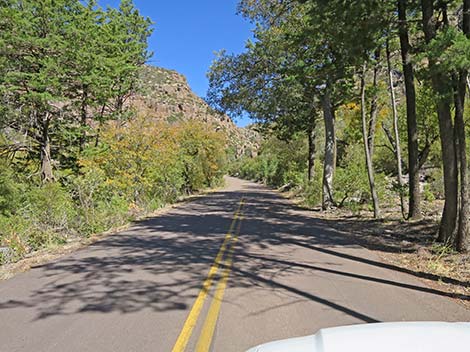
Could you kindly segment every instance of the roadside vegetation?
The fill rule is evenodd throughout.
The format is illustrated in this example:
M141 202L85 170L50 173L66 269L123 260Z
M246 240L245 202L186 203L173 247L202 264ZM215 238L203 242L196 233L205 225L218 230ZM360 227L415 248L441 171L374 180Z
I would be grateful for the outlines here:
M130 0L123 0L119 8L102 9L93 0L25 1L0 1L0 264L14 262L36 250L66 243L118 226L177 200L181 196L221 183L224 172L226 137L209 124L193 121L169 123L136 113L128 103L129 98L136 90L139 71L152 54L147 49L147 39L151 33L151 21L141 15Z
M295 192L308 205L331 211L348 209L356 213L365 209L376 219L388 218L394 208L394 218L416 221L426 216L429 206L442 209L436 232L435 240L450 250L468 252L470 248L468 133L469 104L468 100L470 59L470 0L442 1L377 1L327 1L307 0L301 1L241 0L238 12L254 24L254 40L248 42L245 51L236 55L221 51L209 71L210 86L207 98L215 108L236 115L249 114L266 137L257 157L238 160L231 168L231 173Z

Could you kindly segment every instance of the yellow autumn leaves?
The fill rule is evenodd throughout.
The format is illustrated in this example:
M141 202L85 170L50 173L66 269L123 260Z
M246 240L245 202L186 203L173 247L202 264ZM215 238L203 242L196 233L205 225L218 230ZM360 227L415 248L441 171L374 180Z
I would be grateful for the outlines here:
M142 116L138 116L129 121L109 123L104 129L101 136L100 147L90 152L80 161L86 173L99 171L104 177L104 181L113 191L118 193L132 204L139 206L151 203L165 203L173 201L181 193L200 190L205 187L213 186L221 180L224 171L226 136L221 132L216 132L214 126L194 120L172 124Z

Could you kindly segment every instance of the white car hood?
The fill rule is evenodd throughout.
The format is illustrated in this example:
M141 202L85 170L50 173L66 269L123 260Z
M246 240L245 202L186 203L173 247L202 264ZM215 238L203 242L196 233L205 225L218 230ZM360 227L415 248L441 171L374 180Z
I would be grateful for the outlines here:
M272 342L252 348L248 352L380 352L436 352L465 351L470 350L470 323L417 322L402 322L398 323L383 323L346 326L319 330L315 335Z

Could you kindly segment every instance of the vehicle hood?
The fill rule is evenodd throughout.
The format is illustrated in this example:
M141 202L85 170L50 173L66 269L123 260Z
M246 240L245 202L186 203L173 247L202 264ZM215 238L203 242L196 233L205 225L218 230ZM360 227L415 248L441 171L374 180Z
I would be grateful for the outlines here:
M463 351L468 349L470 345L470 323L419 322L401 322L399 323L382 323L346 326L319 330L315 335L272 342L252 348L248 352L357 352L434 352Z

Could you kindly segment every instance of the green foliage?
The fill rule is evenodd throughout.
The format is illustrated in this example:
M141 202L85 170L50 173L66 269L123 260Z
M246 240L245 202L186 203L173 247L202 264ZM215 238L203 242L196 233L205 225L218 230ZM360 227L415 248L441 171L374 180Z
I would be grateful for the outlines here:
M122 0L118 8L101 8L96 1L61 0L51 1L14 0L0 3L0 125L2 158L0 164L0 236L1 246L7 246L12 254L2 260L15 260L34 250L80 235L84 236L122 224L139 215L175 201L179 195L219 184L224 173L226 136L211 126L195 122L166 124L145 116L134 116L125 101L136 87L139 71L151 55L147 50L147 40L152 31L150 20L140 15L131 0Z
M357 204L362 204L369 203L371 199L370 190L368 180L367 171L364 160L364 153L363 146L359 144L354 144L347 147L345 156L340 167L337 168L335 180L335 198L337 202L349 207L356 207ZM392 201L394 197L391 187L391 181L382 172L375 172L375 185L379 199L386 204Z
M335 178L335 198L338 201L344 201L362 203L369 199L369 187L367 175L367 171L365 165L363 147L359 143L348 147L344 157L342 166L337 168Z
M289 142L279 140L272 136L262 146L259 155L253 158L245 157L233 163L229 170L232 175L261 182L271 186L278 187L289 184L303 200L307 206L316 206L321 203L322 193L322 167L321 160L315 160L313 178L309 183L306 178L307 173L305 141L299 137ZM364 158L363 146L359 144L352 144L346 148L341 164L337 168L335 178L334 198L339 205L354 208L361 207L370 201L370 192ZM376 173L376 184L378 195L384 203L390 203L396 198L391 189L391 181L382 173Z
M183 192L197 191L207 187L211 187L220 183L224 172L224 156L225 140L224 136L214 131L209 127L197 122L190 122L170 125L162 122L156 122L142 115L124 124L109 124L102 132L102 145L97 148L91 148L87 150L81 160L85 173L84 179L75 181L76 190L84 209L93 208L90 204L109 202L116 204L115 194L119 194L119 198L125 200L137 213L140 209L153 210L173 201ZM97 195L106 195L103 199L96 198Z
M94 0L23 1L15 0L0 3L0 73L0 100L4 106L0 128L7 126L23 136L22 141L36 162L40 162L43 168L41 176L44 181L53 181L52 167L58 165L51 160L60 161L59 168L71 168L76 172L78 155L83 148L89 135L94 133L89 125L89 120L101 121L123 117L124 102L135 85L138 70L150 56L147 50L147 38L151 33L150 20L141 16L130 0L122 1L119 9L109 8L102 10ZM52 151L53 155L47 155L46 149ZM52 170L44 172L46 168Z
M2 255L1 262L3 263L17 260L21 258L30 251L28 244L28 238L33 225L21 216L12 216L8 217L0 216L0 238L2 247L6 248L6 252Z
M423 189L422 193L424 200L433 202L436 198L434 194L431 190L431 186L429 184L425 184Z
M80 161L81 173L69 175L63 178L62 183L54 182L38 185L30 181L19 182L13 168L2 158L0 176L0 247L7 247L7 252L2 252L0 261L8 262L20 259L32 251L64 242L78 236L86 236L121 225L138 216L175 201L181 195L190 191L197 191L220 184L225 170L225 135L214 131L213 127L194 121L172 125L141 116L129 120L126 124L108 123L102 127L101 142L97 147L89 146L83 151Z
M173 137L168 135L170 133L164 124L155 124L149 119L141 117L129 121L126 125L111 123L102 132L101 140L103 144L97 148L92 148L86 151L80 162L86 173L95 172L102 172L110 190L117 192L126 200L133 203L137 208L146 205L146 198L156 196L161 199L163 195L161 189L170 179L177 183L179 178L174 175L177 161L176 144ZM162 199L166 201L170 199Z
M453 26L445 26L442 30L441 29L425 48L426 52L420 55L420 59L425 57L436 62L436 64L433 68L436 72L431 72L431 74L435 74L437 72L447 74L450 73L456 73L462 70L470 70L470 39L459 29Z
M179 160L182 164L183 169L184 185L187 191L195 191L220 184L225 170L226 155L224 151L226 140L222 134L215 132L206 126L195 121L189 121L181 124L177 130L177 142L180 149Z
M78 215L75 224L78 231L85 236L103 231L111 227L121 225L125 223L130 219L129 208L129 203L124 197L119 194L119 190L112 187L106 180L105 173L97 167L86 171L83 176L73 178L68 186L75 199L77 206Z
M0 241L2 246L6 246L10 249L11 253L9 260L10 261L19 259L29 252L54 244L63 243L72 232L76 215L75 206L69 193L59 184L55 183L51 183L40 186L22 184L23 191L21 195L17 194L15 203L17 206L13 214L2 214L0 217Z
M238 12L255 24L254 40L247 43L245 52L235 55L222 51L216 58L208 74L210 84L208 94L209 100L214 106L235 114L247 113L263 124L263 131L291 142L296 132L310 133L316 129L316 117L323 112L325 119L325 152L317 158L325 163L325 183L334 190L335 201L356 206L370 199L369 192L375 193L372 182L374 173L378 197L385 204L405 193L404 188L412 186L409 198L411 217L419 216L419 201L416 178L431 168L440 172L444 163L446 202L438 237L456 239L455 245L466 252L470 247L467 221L455 221L464 213L469 184L464 172L470 167L465 157L468 132L468 73L470 69L470 18L468 1L431 1L329 0L274 1L270 0L239 0ZM234 166L241 175L273 185L279 185L289 180L298 185L302 178L299 169L283 156L283 152L271 146L254 159L246 159ZM429 200L443 197L442 175L431 176L423 194ZM393 186L399 169L411 179L408 185ZM364 166L362 143L368 147L367 157L368 173ZM316 201L316 193L309 184L304 190ZM379 217L377 198L374 194L374 214ZM360 105L357 92L360 79L361 95ZM334 202L330 199L323 204L325 208ZM369 75L371 65L374 69L373 80ZM383 59L384 50L387 54L387 66ZM337 118L331 118L334 109ZM435 142L440 138L442 147ZM405 207L401 196L401 209ZM450 228L458 223L458 229Z
M312 207L316 206L321 204L322 200L322 166L318 159L314 167L314 172L313 179L309 182L305 179L304 185L301 190L300 194L303 198L306 205Z
M270 139L266 140L262 146L258 155L254 158L246 157L243 158L230 167L233 175L237 174L241 177L265 183L272 186L278 187L287 184L294 186L298 186L303 184L306 173L306 150L305 141L301 138L295 138L289 142L280 140L275 137L271 137Z
M428 179L428 184L429 190L436 199L444 199L444 178L443 171L441 167L437 167L439 168L434 168L430 171Z
M26 197L26 203L22 211L26 219L38 224L38 228L46 232L67 233L72 226L75 215L75 209L74 204L70 195L59 183L48 183L38 187L31 187L28 191Z
M15 176L14 171L8 163L4 160L0 159L0 215L6 216L14 214L21 205L21 200L23 192L22 184L20 184Z
M126 101L136 88L141 68L151 56L147 49L147 39L152 32L150 19L142 16L130 0L122 0L118 8L101 8L96 1L61 0L51 1L14 0L0 2L0 245L8 250L0 252L2 262L18 260L32 251L118 226L138 216L175 201L180 195L220 184L225 170L226 135L212 126L193 121L185 123L182 114L170 124L145 116L135 116Z

